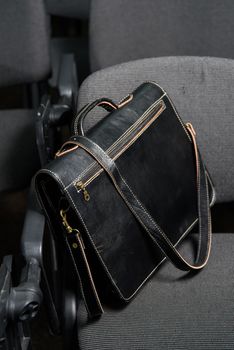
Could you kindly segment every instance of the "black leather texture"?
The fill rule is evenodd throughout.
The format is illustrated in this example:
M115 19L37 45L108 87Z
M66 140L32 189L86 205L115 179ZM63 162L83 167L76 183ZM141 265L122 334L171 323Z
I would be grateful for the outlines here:
M35 183L40 203L56 235L64 237L79 279L88 311L91 316L101 314L102 309L99 297L103 299L106 291L113 293L125 301L129 301L164 260L167 255L177 267L186 270L198 269L204 266L209 255L210 228L209 205L214 204L215 194L213 186L199 153L196 160L191 134L181 120L165 91L152 81L139 86L132 94L132 98L119 108L111 108L112 112L87 132L85 138L82 124L84 119L91 110L91 106L85 106L74 123L80 133L69 140L58 153L58 157L46 167L38 172L35 178ZM191 230L198 221L200 230L199 252L195 264L187 263L179 254L175 247ZM83 243L78 238L74 230L70 236L64 228L59 214L61 209L65 209L70 226L78 230ZM102 99L93 103L92 107L97 105L108 99ZM78 241L78 248L74 249L73 244ZM90 271L88 281L82 282L87 276Z

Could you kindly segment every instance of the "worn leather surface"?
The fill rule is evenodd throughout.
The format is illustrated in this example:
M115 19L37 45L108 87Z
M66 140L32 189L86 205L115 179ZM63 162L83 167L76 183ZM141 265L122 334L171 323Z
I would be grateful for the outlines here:
M97 124L86 136L106 150L158 99L163 98L166 108L160 115L130 147L116 159L116 164L133 191L150 214L162 228L174 245L189 232L198 218L197 207L196 169L192 144L170 101L161 88L152 83L144 83L133 94L133 99L125 106L113 112ZM153 244L151 240L122 199L107 174L103 171L86 187L91 197L87 203L84 199L82 191L78 191L75 185L76 181L90 174L86 171L93 163L96 169L101 168L94 159L82 149L78 148L51 163L36 175L36 186L41 197L41 183L47 179L57 182L62 192L67 198L74 211L73 223L81 232L90 260L95 256L94 281L100 282L100 271L104 271L108 277L114 291L124 300L129 300L165 257L161 250ZM210 203L214 196L213 189L209 183ZM47 202L45 206L45 211L47 206L52 204ZM99 292L104 287L99 285Z
M113 159L110 158L106 152L101 149L99 145L96 144L88 138L83 136L78 136L75 138L78 146L86 150L102 167L110 178L114 186L125 203L127 207L132 213L145 231L157 246L174 264L178 268L186 271L202 269L208 261L211 245L211 228L210 213L208 191L208 183L205 168L202 159L197 151L196 140L191 134L196 160L198 165L196 177L197 206L198 210L200 241L196 262L193 264L185 260L174 246L168 236L155 220L130 187L121 173ZM187 137L186 130L184 131ZM188 131L192 133L194 131Z

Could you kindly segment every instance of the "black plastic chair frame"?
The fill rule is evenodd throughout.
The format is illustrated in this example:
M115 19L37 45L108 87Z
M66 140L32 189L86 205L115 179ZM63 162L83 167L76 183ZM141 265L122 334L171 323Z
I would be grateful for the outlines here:
M12 287L12 257L10 256L4 258L0 271L0 349L6 350L15 348L21 350L31 349L29 321L36 316L42 301L42 293L40 287L41 282L45 304L48 314L48 319L51 333L55 335L64 333L64 347L72 350L73 339L76 322L77 297L74 292L74 281L64 272L58 276L58 259L56 245L53 235L49 232L48 236L50 249L50 268L53 278L49 281L43 261L43 244L45 228L45 219L39 209L32 182L30 188L28 206L25 218L21 242L21 251L25 261L25 265L20 283L17 287ZM57 102L53 104L53 98L49 96L44 96L37 112L36 125L37 142L40 159L42 165L53 159L57 145L57 135L63 125L68 124L76 109L76 104L78 89L78 83L75 62L72 54L67 54L62 57L57 88ZM67 261L66 253L62 258Z
M3 262L0 268L0 304L1 308L0 317L0 349L6 350L10 349L23 350L31 349L31 341L29 323L30 319L36 316L37 312L42 300L42 294L39 285L41 272L37 260L33 258L30 259L24 268L21 275L21 283L16 287L12 287L12 264L13 256L6 256L3 260Z

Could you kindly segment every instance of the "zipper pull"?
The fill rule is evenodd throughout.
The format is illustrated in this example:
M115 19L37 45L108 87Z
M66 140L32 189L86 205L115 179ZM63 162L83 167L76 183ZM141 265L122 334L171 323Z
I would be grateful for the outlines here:
M81 190L82 190L85 201L89 201L90 199L90 195L84 185L82 181L79 181L76 183L76 187Z

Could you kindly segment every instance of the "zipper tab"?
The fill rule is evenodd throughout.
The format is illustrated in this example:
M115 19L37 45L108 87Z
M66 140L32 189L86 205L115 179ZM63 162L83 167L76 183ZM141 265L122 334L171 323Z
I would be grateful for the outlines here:
M77 183L76 181L76 187L80 190L82 190L85 201L89 201L90 199L90 195L86 188L85 187L83 182L82 181L78 181Z

